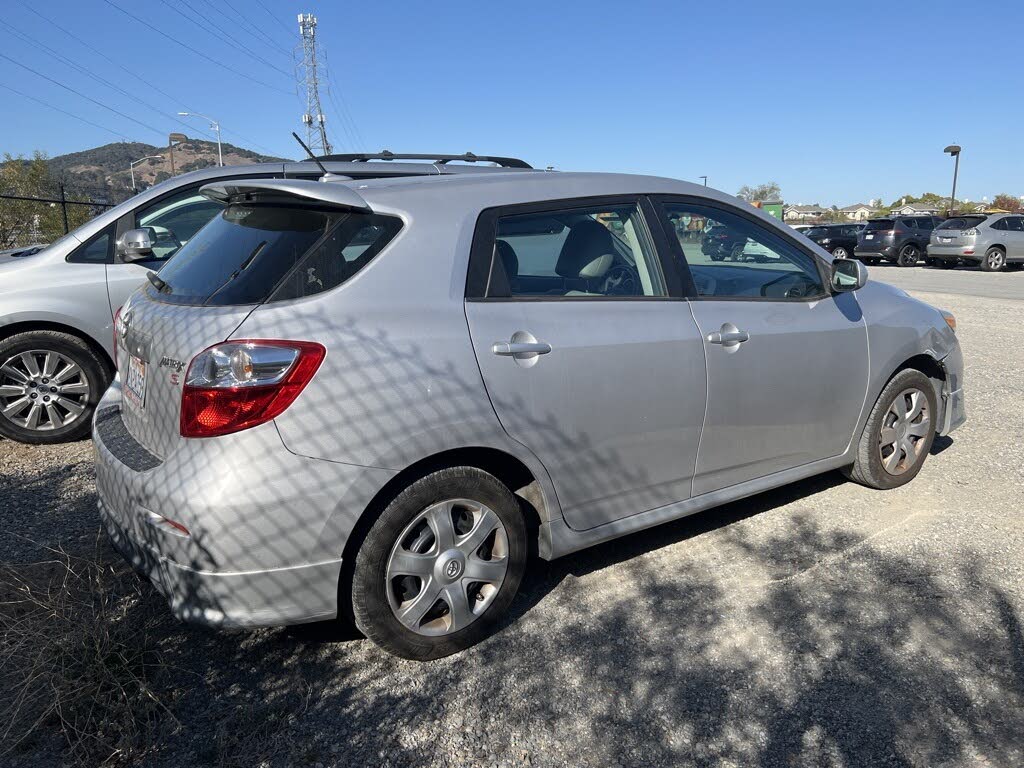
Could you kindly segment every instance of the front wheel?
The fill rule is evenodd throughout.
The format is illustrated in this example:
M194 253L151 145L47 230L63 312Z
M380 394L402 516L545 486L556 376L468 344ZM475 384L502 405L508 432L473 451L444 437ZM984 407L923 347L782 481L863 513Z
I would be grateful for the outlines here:
M917 265L921 254L920 249L916 245L911 243L903 246L900 250L897 259L898 266L903 267L912 267Z
M987 250L981 264L981 270L989 272L1001 271L1006 265L1006 256L1004 251L996 245Z
M913 369L905 369L896 374L879 395L866 423L859 442L855 463L844 471L848 478L867 486L878 489L892 489L910 482L920 471L933 443L937 421L937 400L931 380L921 372Z
M370 529L357 552L351 586L352 608L357 627L378 645L397 656L417 660L436 659L467 648L491 634L513 600L525 570L528 550L525 523L519 506L510 490L492 475L470 466L439 470L411 484L391 502Z
M19 442L33 444L52 444L80 439L88 434L93 410L112 378L105 361L83 340L69 334L52 331L28 331L0 341L0 435Z

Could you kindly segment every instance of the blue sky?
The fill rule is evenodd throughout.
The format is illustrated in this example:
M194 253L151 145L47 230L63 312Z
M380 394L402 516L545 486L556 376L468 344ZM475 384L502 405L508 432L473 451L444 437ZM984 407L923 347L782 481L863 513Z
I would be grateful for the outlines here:
M925 191L948 192L953 163L941 150L953 141L964 146L958 195L977 200L1003 191L1024 195L1023 5L997 1L976 12L962 2L893 3L751 2L398 2L348 3L311 0L4 0L0 24L1 53L149 127L140 126L0 57L0 152L60 154L127 138L159 145L168 131L189 131L172 117L180 110L202 111L221 120L226 140L261 151L298 157L290 132L301 128L290 52L298 42L296 14L316 13L334 98L324 97L335 152L381 148L517 155L540 167L649 173L693 180L707 173L711 185L733 193L742 185L776 180L788 202L844 204ZM95 127L29 100L28 95L110 130ZM231 46L226 32L269 64ZM32 12L30 5L73 34L69 36ZM203 25L189 22L190 7L209 18ZM76 71L54 52L89 71ZM139 17L130 20L114 4Z

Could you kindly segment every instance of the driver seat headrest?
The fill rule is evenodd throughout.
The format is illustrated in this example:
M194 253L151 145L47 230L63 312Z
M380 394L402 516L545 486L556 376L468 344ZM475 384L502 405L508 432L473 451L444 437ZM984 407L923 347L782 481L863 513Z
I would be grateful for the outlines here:
M556 273L563 278L600 278L609 270L614 261L614 249L612 235L604 225L589 218L572 226L561 249L555 268Z

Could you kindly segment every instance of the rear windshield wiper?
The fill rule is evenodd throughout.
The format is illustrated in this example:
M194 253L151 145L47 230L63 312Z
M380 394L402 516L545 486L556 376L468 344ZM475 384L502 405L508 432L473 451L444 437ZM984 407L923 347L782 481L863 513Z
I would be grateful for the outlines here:
M170 292L171 288L170 284L158 276L156 272L148 271L146 276L149 281L159 292L168 293Z

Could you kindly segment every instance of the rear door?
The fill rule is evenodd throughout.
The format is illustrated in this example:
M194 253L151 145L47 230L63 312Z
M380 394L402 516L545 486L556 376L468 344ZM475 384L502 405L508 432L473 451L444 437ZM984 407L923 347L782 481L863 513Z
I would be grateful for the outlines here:
M550 473L565 519L572 528L585 529L688 498L706 400L704 357L701 338L681 293L678 275L657 257L656 242L666 242L661 229L652 230L640 207L650 205L635 197L582 201L564 201L486 210L478 223L467 291L466 313L479 366L499 420L507 433L533 451Z
M1007 259L1024 259L1024 217L1018 216L1010 216L1006 218L1006 226L1007 230L1005 234L1007 243Z
M850 441L866 395L869 369L866 326L853 294L829 294L824 266L810 250L745 211L700 199L660 198L660 206L666 223L694 214L736 231L776 255L766 263L717 263L704 258L699 251L681 242L681 250L694 284L695 298L689 303L704 343L707 362L708 404L693 483L695 496L844 453Z

